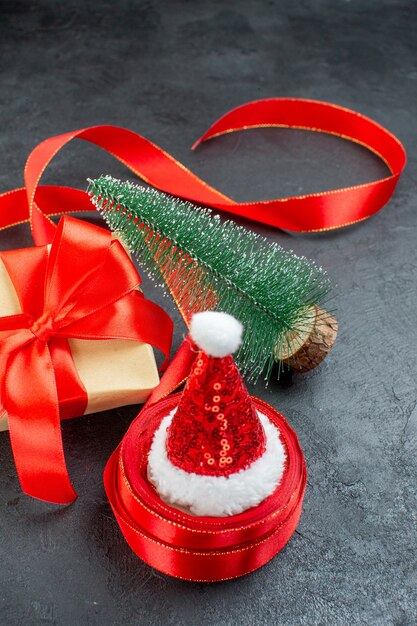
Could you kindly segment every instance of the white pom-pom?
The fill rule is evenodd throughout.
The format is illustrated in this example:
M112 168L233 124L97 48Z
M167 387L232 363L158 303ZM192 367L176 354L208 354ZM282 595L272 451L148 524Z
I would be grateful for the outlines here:
M241 343L243 330L242 324L232 316L224 312L206 311L194 314L191 320L190 331L191 337L198 347L209 355L214 357L221 358L233 353L238 349Z

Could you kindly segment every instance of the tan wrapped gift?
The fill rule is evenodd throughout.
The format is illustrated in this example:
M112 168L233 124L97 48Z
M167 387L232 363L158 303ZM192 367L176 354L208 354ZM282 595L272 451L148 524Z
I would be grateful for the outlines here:
M148 344L134 341L117 339L111 340L94 340L68 339L68 341L75 367L87 393L88 401L85 414L106 410L125 405L144 403L151 391L159 384L159 377L152 347ZM14 286L0 257L0 317L21 313L20 303ZM0 420L0 430L7 430L7 415L3 414Z

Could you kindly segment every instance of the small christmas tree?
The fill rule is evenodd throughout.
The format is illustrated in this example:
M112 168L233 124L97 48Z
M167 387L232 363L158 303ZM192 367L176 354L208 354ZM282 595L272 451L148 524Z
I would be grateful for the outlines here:
M229 221L221 222L220 217L207 209L200 208L152 189L117 180L107 175L95 180L89 180L89 192L95 205L111 229L119 232L129 248L156 282L167 288L188 325L194 313L203 310L217 310L226 312L241 320L246 330L236 361L244 375L255 381L263 371L268 379L275 359L284 367L280 355L285 354L287 363L291 362L291 355L298 354L306 335L312 330L312 318L327 313L316 306L324 300L330 288L330 281L323 269L274 243Z

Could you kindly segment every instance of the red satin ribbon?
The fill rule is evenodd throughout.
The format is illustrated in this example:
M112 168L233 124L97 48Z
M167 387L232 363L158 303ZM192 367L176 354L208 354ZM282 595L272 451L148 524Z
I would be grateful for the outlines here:
M91 205L87 193L72 188L55 186L38 186L43 172L55 154L73 138L86 140L108 151L145 181L166 192L237 215L277 227L297 231L327 230L347 225L367 218L384 206L393 192L406 162L405 150L398 139L374 121L357 113L332 104L291 98L277 98L248 103L229 112L214 124L196 144L224 133L252 128L278 126L311 130L338 135L362 145L378 155L387 165L390 175L380 180L362 185L298 197L248 203L235 202L200 179L163 150L145 138L128 130L112 126L97 126L49 138L37 146L29 156L25 169L25 187L0 195L0 230L30 220L34 240L39 245L52 243L57 228L50 219L51 215L91 211ZM53 348L44 349L44 338L55 333L54 308L58 300L42 310L53 312L41 321L39 334L33 330L32 318L21 318L17 327L9 328L3 319L1 328L10 350L10 360L16 373L31 365L37 383L42 371L51 383L44 400L55 424L55 431L50 433L60 445L55 409L60 388L52 390L52 369L55 355L55 366L69 373L72 366L66 358L58 359L58 351L66 353L65 335L54 337ZM26 489L60 501L71 501L74 493L64 469L63 453L52 455L56 477L51 481L51 487L30 484ZM153 395L152 401L174 389L186 376L190 358L186 344L163 380L160 390ZM11 408L15 401L15 413L20 413L23 406L32 414L34 407L30 398L25 398L26 387L22 390L22 401L18 399L7 373L5 390ZM170 324L165 317L150 325L146 341L158 346L162 335L169 334ZM29 485L35 464L40 465L39 457L32 460L34 446L28 452L30 460L22 474L24 483ZM11 433L15 454L26 425L15 419ZM67 495L63 499L58 494L61 481ZM160 316L159 309L155 306L153 314ZM68 273L73 272L72 264L68 264ZM4 362L8 353L2 348ZM35 364L35 356L40 358L39 365ZM105 324L98 333L105 333ZM76 387L73 391L76 398L78 393ZM39 410L44 407L39 399Z
M229 112L214 124L195 145L222 134L259 127L289 127L334 134L362 145L379 156L390 170L390 175L380 180L355 186L297 197L247 203L235 202L200 179L163 150L142 136L125 129L112 126L91 127L50 138L38 145L29 156L25 170L25 189L17 189L0 196L0 228L30 220L35 240L39 244L51 243L54 227L48 216L59 213L92 210L86 193L68 187L38 186L41 175L53 156L73 138L79 138L95 144L111 153L142 179L161 190L221 210L279 228L296 231L315 231L333 229L366 219L383 207L392 195L406 162L405 150L397 138L373 120L348 109L327 103L293 98L272 98L248 103Z
M289 540L295 529L300 516L306 481L306 474L304 458L294 431L288 425L285 418L264 402L254 398L255 406L265 414L279 429L287 458L285 470L280 484L273 494L256 507L237 515L223 518L193 517L163 503L147 479L147 456L154 433L161 421L178 403L179 393L143 410L138 418L134 421L119 447L112 456L107 465L104 478L106 491L115 515L127 542L138 556L160 571L184 579L198 581L219 581L244 575L260 567L273 557Z
M60 399L66 398L74 411L83 414L87 403L86 393L74 367L67 343L67 337L92 340L109 339L125 339L150 343L162 351L168 359L172 330L172 322L163 310L144 298L137 288L141 281L137 272L119 242L112 240L109 231L67 216L62 219L56 231L49 255L46 247L31 248L1 253L1 257L17 292L23 313L0 318L0 374L2 381L2 404L8 415L9 430L17 471L22 488L27 494L52 502L65 504L74 500L76 495L68 476L63 451L60 424Z

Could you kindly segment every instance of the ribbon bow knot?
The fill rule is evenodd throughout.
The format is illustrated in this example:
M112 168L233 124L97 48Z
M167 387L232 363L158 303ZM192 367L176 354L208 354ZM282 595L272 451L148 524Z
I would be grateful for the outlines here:
M51 311L47 310L41 316L41 317L35 320L29 330L36 338L43 342L47 343L54 334L56 329L55 322Z
M86 392L75 368L67 340L73 338L93 340L108 339L126 339L150 343L168 356L172 332L172 323L166 313L156 305L145 299L137 289L142 281L134 266L118 241L112 240L109 231L67 216L61 219L49 253L46 246L2 253L1 257L18 295L22 313L0 318L0 379L2 383L2 404L8 415L10 437L18 475L23 490L30 495L55 503L66 504L77 498L65 465L60 424L60 397L74 397L80 415L84 412L87 402ZM161 329L170 329L164 333Z

